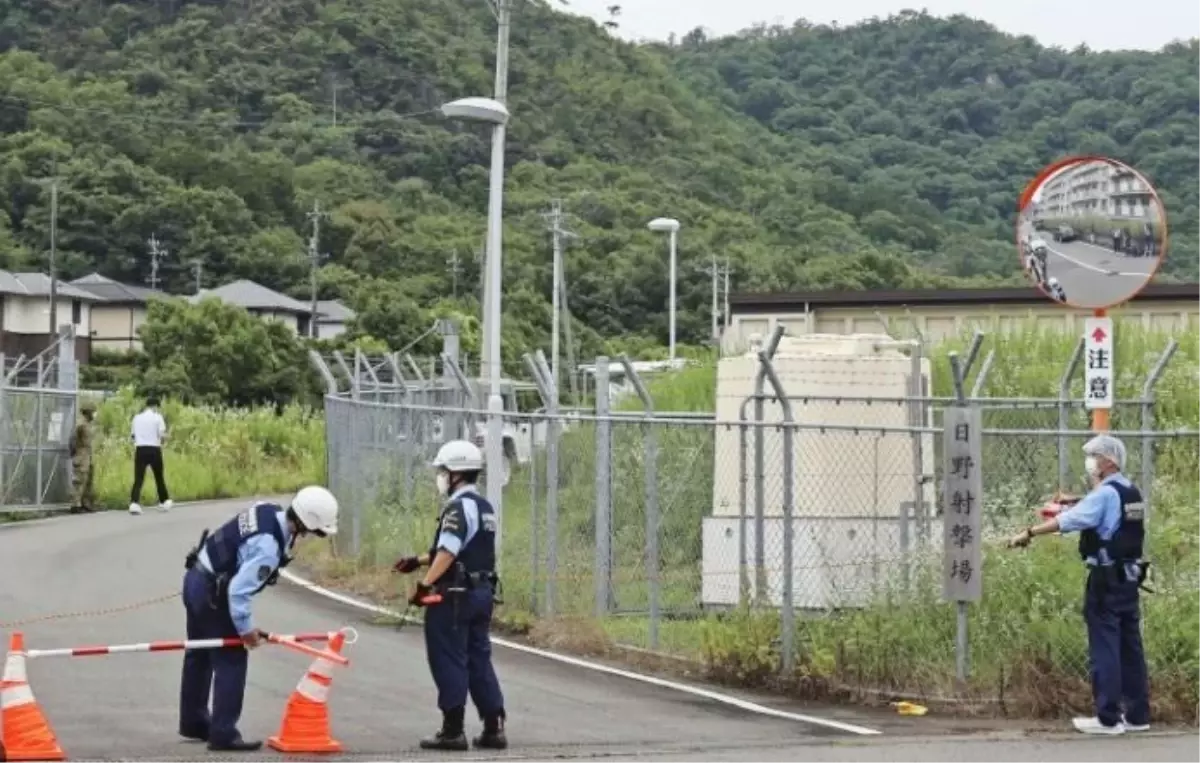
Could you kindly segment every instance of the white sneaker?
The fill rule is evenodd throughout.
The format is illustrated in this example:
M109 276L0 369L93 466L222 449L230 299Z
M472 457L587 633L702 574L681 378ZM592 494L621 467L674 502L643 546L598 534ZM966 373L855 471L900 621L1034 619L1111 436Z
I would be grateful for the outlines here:
M1122 723L1126 731L1131 732L1141 732L1150 730L1150 723L1140 724L1130 724L1122 715Z
M1085 718L1081 717L1077 717L1073 719L1073 725L1079 732L1094 735L1122 735L1125 731L1125 727L1121 722L1113 726L1103 726L1096 717Z
M160 511L168 511L172 509L173 505L173 500L169 499L164 502L160 503L158 507Z
M142 508L139 504L135 502L130 504L129 509L129 513L132 515L138 515L142 514Z

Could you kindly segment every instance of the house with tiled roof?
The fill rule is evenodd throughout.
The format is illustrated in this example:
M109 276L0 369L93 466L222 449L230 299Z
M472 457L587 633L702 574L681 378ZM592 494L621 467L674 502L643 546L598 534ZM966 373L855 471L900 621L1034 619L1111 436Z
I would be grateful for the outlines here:
M140 349L141 345L138 330L146 319L148 303L152 298L168 296L161 291L144 287L122 283L97 273L93 273L70 282L72 286L91 293L101 300L92 305L91 338L93 348L127 351Z

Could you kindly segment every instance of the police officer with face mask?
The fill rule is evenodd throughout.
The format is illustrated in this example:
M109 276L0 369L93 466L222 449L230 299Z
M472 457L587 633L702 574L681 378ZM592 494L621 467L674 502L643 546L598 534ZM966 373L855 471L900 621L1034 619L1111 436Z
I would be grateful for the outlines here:
M1082 733L1110 735L1149 730L1148 674L1140 629L1140 591L1149 565L1143 558L1145 506L1140 490L1121 472L1126 462L1126 448L1118 438L1103 434L1090 439L1083 447L1087 474L1094 488L1076 504L1044 523L1029 528L1008 541L1011 548L1027 546L1035 535L1079 532L1079 554L1088 568L1084 608L1096 718L1074 718L1074 727Z
M491 660L490 629L497 589L495 536L497 520L492 506L479 493L475 483L485 463L479 447L463 439L444 444L433 461L439 494L445 497L434 542L428 554L407 557L397 562L393 569L405 574L427 565L426 575L415 587L409 601L421 607L431 595L441 595L441 602L425 606L424 631L428 661L438 692L438 705L443 715L442 727L435 735L420 742L422 749L465 751L469 748L464 728L465 706L469 694L483 722L483 733L472 741L477 748L506 749L504 700Z
M187 555L183 591L188 639L240 638L245 648L185 651L182 672L179 731L182 737L208 742L209 751L257 751L263 743L243 740L237 728L242 708L248 665L248 650L258 646L266 634L254 627L251 620L251 598L277 579L278 571L291 560L289 553L298 537L312 534L322 538L337 533L338 501L326 488L311 485L299 491L286 509L274 503L259 502L210 533L206 529L198 545ZM208 711L211 688L212 708Z

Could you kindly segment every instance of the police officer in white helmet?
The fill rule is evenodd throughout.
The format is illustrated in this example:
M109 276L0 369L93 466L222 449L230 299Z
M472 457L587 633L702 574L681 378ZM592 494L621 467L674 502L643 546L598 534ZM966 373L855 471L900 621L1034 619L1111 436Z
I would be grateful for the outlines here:
M258 502L210 533L206 529L197 546L186 556L183 589L187 639L241 638L245 648L189 650L184 653L180 700L179 735L208 743L210 751L252 752L261 748L261 741L244 741L238 729L247 675L248 650L259 646L264 635L251 621L251 598L277 581L278 571L291 561L290 551L300 536L326 537L337 533L339 505L334 495L324 487L310 486L298 491L286 509L276 503ZM208 710L211 688L212 712Z
M393 568L400 573L410 573L421 567L429 567L422 580L416 584L409 603L425 607L424 628L428 662L438 690L438 704L443 716L442 727L435 735L420 742L421 748L462 751L469 749L464 727L465 705L469 695L483 722L483 733L472 741L477 748L502 749L506 747L504 699L491 660L490 628L499 583L496 573L496 516L490 503L479 492L476 483L484 465L484 456L477 445L461 439L445 443L433 459L438 492L443 499L437 531L428 553L399 560Z

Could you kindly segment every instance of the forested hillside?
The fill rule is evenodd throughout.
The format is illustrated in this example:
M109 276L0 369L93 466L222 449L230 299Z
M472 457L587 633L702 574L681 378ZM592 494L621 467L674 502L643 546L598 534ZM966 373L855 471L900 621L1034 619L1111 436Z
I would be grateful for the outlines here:
M1082 48L1070 52L1042 47L1033 38L1002 35L986 23L960 16L942 20L912 11L842 29L798 23L789 29L762 27L735 38L708 40L699 31L686 36L672 54L674 66L690 84L787 138L807 168L821 180L813 185L816 200L854 216L858 228L878 244L896 243L919 251L922 264L959 276L1009 273L1011 247L978 246L979 239L1008 243L1012 238L1015 196L1041 167L1069 154L1099 154L1125 161L1146 174L1159 190L1168 213L1171 253L1164 275L1194 280L1197 275L1198 177L1200 58L1196 39L1155 52L1096 53Z
M603 338L666 336L666 244L644 224L659 214L680 218L680 339L699 342L708 332L708 257L729 257L738 289L857 288L1019 281L1011 237L1016 193L1043 163L1068 152L1096 149L1133 162L1161 187L1172 219L1172 273L1194 276L1196 260L1197 45L1134 55L1049 51L976 22L907 17L840 30L802 27L710 42L693 33L677 46L634 46L614 39L593 23L526 1L515 14L512 38L505 256L506 355L545 341L549 323L550 242L542 215L553 198L563 198L576 238L566 253L570 301L585 354ZM0 268L42 268L49 239L49 176L60 177L58 247L67 277L97 270L117 279L143 283L149 271L146 241L153 233L171 253L163 271L171 291L191 292L191 261L202 262L206 286L243 276L306 297L308 212L315 201L330 213L321 226L321 297L343 299L360 312L362 330L399 347L424 332L435 313L477 314L478 261L485 225L488 136L479 126L446 123L435 112L443 100L491 93L495 22L482 0L283 0L221 3L0 0L0 188L7 201L0 217Z

